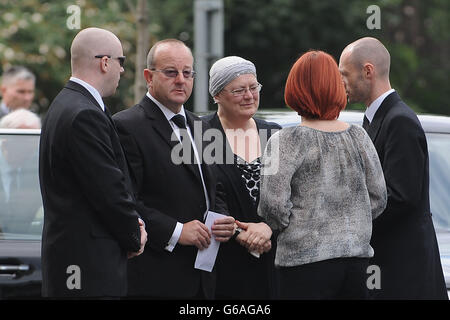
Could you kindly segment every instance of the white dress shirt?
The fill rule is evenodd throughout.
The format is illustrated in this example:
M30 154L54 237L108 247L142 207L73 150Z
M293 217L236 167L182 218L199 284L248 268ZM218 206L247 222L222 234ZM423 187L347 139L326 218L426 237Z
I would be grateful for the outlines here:
M147 96L159 107L168 121L172 128L179 141L181 142L180 133L180 128L171 120L176 114L156 100L148 91ZM195 143L190 129L187 124L187 131L192 143L194 154L197 160L197 163L201 178L205 196L207 209L204 215L204 219L209 209L209 199L202 171L199 157L197 148ZM183 226L183 224L178 221L175 229L165 249L168 251L172 252L180 237ZM185 111L182 105L180 112L177 114L181 114L187 120Z
M88 90L98 103L101 107L104 112L105 110L105 108L104 103L100 94L97 89L96 90L93 86L86 82L82 80L72 76L71 78L70 76L70 81L76 82Z
M368 107L365 112L365 115L369 121L369 123L371 123L377 111L386 97L390 94L396 90L393 89L391 89L381 95L371 103Z

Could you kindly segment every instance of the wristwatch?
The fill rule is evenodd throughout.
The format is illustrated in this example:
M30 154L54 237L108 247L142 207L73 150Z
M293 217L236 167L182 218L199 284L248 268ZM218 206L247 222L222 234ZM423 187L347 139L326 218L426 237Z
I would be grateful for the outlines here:
M239 227L238 226L235 230L235 231L232 237L230 238L233 240L235 240L238 235L244 230Z

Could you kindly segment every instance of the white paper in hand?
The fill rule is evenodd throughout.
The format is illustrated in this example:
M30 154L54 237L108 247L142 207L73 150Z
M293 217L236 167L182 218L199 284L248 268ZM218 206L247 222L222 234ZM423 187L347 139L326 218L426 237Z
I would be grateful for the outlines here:
M195 262L194 268L206 271L211 272L214 266L215 262L218 252L220 244L212 235L210 244L207 248L202 250L198 250L197 256ZM207 217L205 223L210 231L213 224L216 219L227 217L226 215L220 214L212 211L208 211Z

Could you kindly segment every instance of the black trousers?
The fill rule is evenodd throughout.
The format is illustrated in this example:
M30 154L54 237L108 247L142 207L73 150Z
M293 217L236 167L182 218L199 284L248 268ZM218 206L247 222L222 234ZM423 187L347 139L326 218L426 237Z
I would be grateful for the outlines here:
M280 267L279 273L280 279L280 298L288 300L291 299L299 300L334 299L368 299L368 289L366 284L368 276L367 272L368 262L368 258L336 258L293 267Z

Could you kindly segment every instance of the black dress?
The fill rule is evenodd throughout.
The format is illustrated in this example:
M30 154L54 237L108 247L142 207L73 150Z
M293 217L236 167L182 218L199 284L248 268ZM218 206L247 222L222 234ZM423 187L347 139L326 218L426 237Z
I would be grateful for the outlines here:
M277 297L277 289L274 262L275 248L276 242L272 236L272 249L267 253L262 254L258 259L249 253L247 249L234 240L222 243L216 260L217 276L216 299L269 299ZM229 214L241 222L261 222L261 218L256 214L259 200L259 176L261 163L259 158L249 163L234 154L234 163L216 165L218 182L222 184L223 189L226 194L226 200ZM260 119L254 119L260 136L262 150L264 150L265 144L272 134L281 128L278 124L270 123ZM224 131L217 114L215 113L202 118L213 128L219 129L222 133L224 142L223 153L232 152Z

